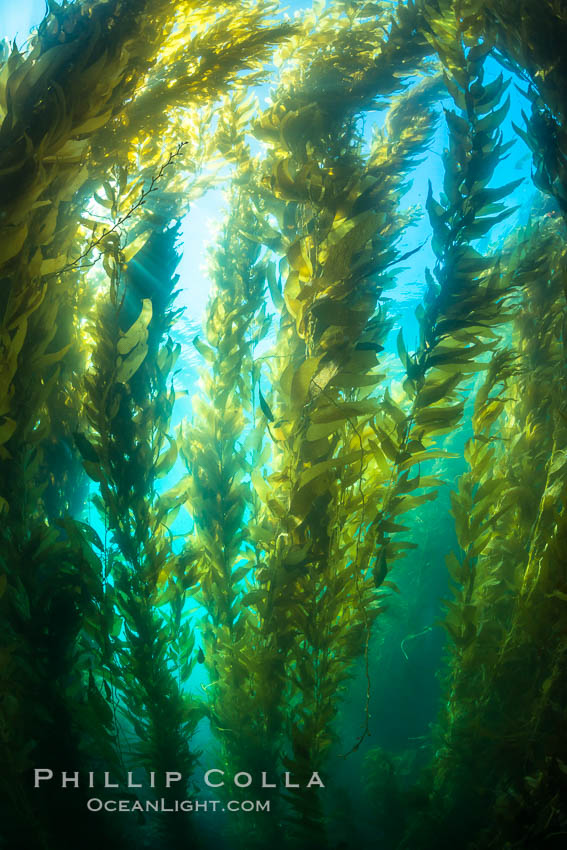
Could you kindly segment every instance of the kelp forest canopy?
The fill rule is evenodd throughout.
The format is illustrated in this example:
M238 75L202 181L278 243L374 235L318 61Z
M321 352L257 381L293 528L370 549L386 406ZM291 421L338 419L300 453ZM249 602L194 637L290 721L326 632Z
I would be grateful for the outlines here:
M289 14L270 0L48 0L46 16L25 44L4 50L0 72L0 847L10 850L84 848L377 848L403 850L564 847L567 828L567 396L565 336L567 173L567 7L556 0L327 0ZM199 198L221 187L226 201L206 260L210 292L202 324L189 335L180 302L190 305L195 276L179 271L182 230ZM174 810L179 801L215 799L217 812ZM213 788L202 778L211 767L224 771L225 785ZM128 815L105 805L120 798ZM62 788L62 773L79 777ZM246 809L257 797L267 809Z

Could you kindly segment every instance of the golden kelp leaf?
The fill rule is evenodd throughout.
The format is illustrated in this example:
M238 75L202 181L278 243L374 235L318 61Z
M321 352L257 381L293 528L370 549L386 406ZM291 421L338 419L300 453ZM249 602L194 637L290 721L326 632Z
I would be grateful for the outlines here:
M175 506L183 503L186 499L190 487L191 481L189 476L186 476L171 488L164 493L161 493L159 497L159 502L160 508L167 512L169 510Z
M450 407L432 407L420 409L415 418L417 428L424 428L429 432L438 432L442 430L453 428L462 416L465 405L461 403Z
M277 195L287 200L302 200L303 193L298 193L295 182L290 170L290 164L291 160L289 158L280 160L276 164L274 170L274 177L275 179L274 188Z
M306 438L308 442L315 442L329 436L337 431L337 423L333 421L334 422L320 423L312 423L307 427Z
M456 373L447 377L442 376L436 380L429 373L426 377L425 384L419 391L419 405L425 407L436 403L449 396L458 385L462 378L462 374L458 370Z
M144 298L142 302L142 308L138 317L131 327L122 335L117 344L118 354L125 355L132 351L136 345L146 344L147 336L147 329L152 317L152 301L148 298Z
M212 348L202 341L198 335L193 339L193 344L196 349L208 362L213 363L215 360L215 354Z
M146 343L139 343L129 355L124 359L118 356L117 363L117 369L116 378L118 382L125 383L133 376L142 363L146 356L148 350Z
M110 109L98 115L89 119L77 127L72 128L74 135L78 136L84 134L89 134L103 126L110 118L112 114L112 110Z
M338 422L362 416L371 416L379 410L380 405L378 399L367 399L365 400L350 402L339 402L332 404L319 405L312 415L312 422L317 423Z
M358 374L350 372L342 372L331 378L329 385L333 387L348 389L357 389L369 387L373 387L380 383L385 377L385 373L377 374Z
M303 361L299 368L294 374L291 385L291 400L293 405L298 409L302 408L308 398L313 377L317 371L321 359L320 355L319 357L310 357Z
M297 485L298 489L301 489L318 477L353 462L361 460L361 452L354 452L335 458L317 463L305 469L300 473Z
M251 479L254 489L262 501L266 502L271 492L271 488L264 478L260 469L254 468L251 472Z
M123 257L126 263L130 262L135 255L141 250L148 240L152 232L147 230L139 235L122 250Z
M444 459L450 459L459 457L460 455L439 449L438 449L428 451L418 452L414 454L409 458L400 463L400 470L408 469L417 463L421 463L430 460L443 458Z
M308 243L306 239L299 239L292 244L288 249L287 253L287 257L290 267L299 274L299 277L304 280L310 279L313 273L313 267L309 255Z

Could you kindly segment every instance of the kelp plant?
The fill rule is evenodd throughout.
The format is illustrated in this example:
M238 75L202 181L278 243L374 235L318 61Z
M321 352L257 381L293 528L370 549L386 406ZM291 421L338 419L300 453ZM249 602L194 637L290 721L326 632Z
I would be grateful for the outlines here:
M262 59L290 27L265 23L271 9L265 5L130 2L50 4L47 15L24 53L15 47L0 71L0 184L2 203L0 235L1 322L0 437L2 530L1 535L2 583L2 819L9 846L63 847L76 841L71 824L86 817L82 792L67 799L56 793L34 794L29 773L35 763L51 764L53 769L88 768L102 758L114 769L119 764L114 713L117 698L108 668L95 669L109 660L109 632L121 630L102 587L103 572L91 528L76 525L82 514L57 522L85 486L76 468L79 455L70 433L78 428L82 405L81 379L87 362L83 325L95 292L87 270L99 257L113 258L118 277L127 255L122 251L129 240L131 258L167 220L156 214L178 202L175 215L187 207L199 158L212 150L199 110L230 84L244 85L244 65L255 79ZM123 212L114 209L108 193L99 196L111 217L102 216L94 201L102 186L120 182L119 171L131 190ZM132 522L122 515L116 529L130 566L139 542ZM55 499L43 479L57 439L63 449L54 468L66 496ZM81 426L77 443L92 465L102 462ZM103 818L97 818L83 840L101 846ZM131 357L119 376L124 391L133 374ZM109 487L121 480L116 456ZM163 168L182 146L182 154L164 176ZM133 483L129 491L144 499L149 492ZM146 610L146 623L151 631L153 614ZM174 351L166 348L161 358L171 359ZM82 686L87 686L87 704L83 707ZM151 402L137 397L139 408ZM129 234L132 224L146 223ZM167 198L168 184L177 191Z

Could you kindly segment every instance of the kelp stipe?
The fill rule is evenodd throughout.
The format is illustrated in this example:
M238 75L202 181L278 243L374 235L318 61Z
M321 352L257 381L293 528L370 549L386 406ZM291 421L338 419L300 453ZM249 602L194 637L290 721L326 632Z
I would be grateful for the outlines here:
M197 757L190 743L200 714L181 690L178 677L180 658L185 659L184 679L190 674L194 639L182 613L186 590L196 582L191 566L195 554L188 548L177 554L169 527L181 497L157 493L157 479L168 472L177 458L177 446L169 428L175 394L170 375L180 350L167 335L176 314L172 306L178 258L175 248L177 226L155 231L125 269L117 256L106 261L111 277L108 296L98 299L91 335L94 340L92 364L85 378L85 410L90 428L79 443L87 472L100 485L100 497L95 498L114 546L105 546L107 584L104 592L115 610L111 641L112 655L99 675L109 679L116 692L119 725L124 737L121 748L126 765L156 772L156 793L170 802L180 791L162 786L166 771L177 771L182 777L186 794ZM181 815L175 819L160 819L158 823L169 846L180 846L190 833L189 821ZM131 741L130 726L136 737Z
M26 55L14 48L0 74L0 185L2 198L0 237L1 321L0 436L2 535L1 611L3 642L2 669L2 826L11 847L66 847L81 833L86 847L125 841L117 822L107 831L105 818L95 817L91 828L85 830L85 798L82 790L69 798L48 789L33 793L29 769L39 762L51 761L51 768L82 771L104 766L117 776L122 775L115 723L116 695L109 666L111 637L121 625L100 583L109 561L101 564L98 536L90 528L65 518L62 529L56 522L68 510L79 510L83 482L76 472L79 458L69 434L78 427L82 401L80 385L86 362L82 324L93 294L83 272L102 254L124 248L123 234L136 220L132 213L168 157L160 147L151 144L158 116L162 122L159 140L174 152L178 141L190 142L196 161L207 151L208 136L202 133L196 110L186 111L183 119L170 121L167 108L181 93L167 84L175 73L187 84L183 102L202 105L229 82L243 85L242 65L256 62L290 30L289 25L265 26L267 8L261 4L236 9L232 6L131 2L51 4ZM141 170L122 211L107 208L115 220L120 217L121 235L84 213L95 192L130 166ZM186 174L175 182L180 212L190 194ZM147 240L149 233L130 232L130 257ZM172 196L159 203L154 192L148 213L171 208ZM77 443L96 465L97 456L78 432ZM209 59L223 52L222 62L192 61L201 52ZM61 481L44 483L45 475L57 471ZM199 34L185 42L181 35L190 30ZM224 27L210 27L222 13ZM165 190L173 169L158 187ZM170 40L174 28L180 40Z
M367 651L371 625L379 610L358 529L366 521L364 471L370 418L379 408L378 400L367 397L384 376L374 371L389 324L382 310L377 310L381 287L390 283L389 267L399 258L393 246L408 219L396 211L407 173L429 136L433 117L428 108L413 129L406 124L413 104L428 107L437 81L426 81L391 111L391 135L377 135L367 162L362 158L352 116L369 88L350 88L349 69L340 66L341 51L372 34L379 42L382 34L352 9L341 18L340 6L320 22L332 38L333 53L312 55L305 43L298 45L297 80L311 91L319 91L318 74L324 82L332 72L345 94L340 103L322 93L315 106L318 119L307 125L301 108L295 110L296 84L291 70L272 108L260 119L257 132L272 148L264 167L260 232L267 246L285 257L280 263L280 281L271 287L274 304L281 313L277 346L268 361L271 391L262 402L267 437L272 445L271 471L251 477L261 504L258 527L251 527L265 565L256 571L256 589L248 596L266 638L272 640L291 675L283 696L293 712L288 721L285 766L298 781L305 784L314 769L322 772L329 754L340 693L354 659ZM324 815L317 790L303 789L286 794L293 811L290 820L290 845L324 842ZM361 75L371 79L379 62L360 52ZM389 76L383 83L385 93L394 88ZM390 50L398 34L393 26Z
M193 421L182 425L181 451L188 465L187 505L195 521L195 530L191 540L198 554L195 566L199 587L194 596L207 613L199 625L203 639L204 661L211 680L205 685L207 709L213 734L219 741L224 769L235 774L244 769L258 777L265 771L272 779L280 774L281 721L281 693L284 686L284 670L270 643L265 640L249 607L255 595L246 579L258 565L258 556L250 546L250 525L256 512L248 476L259 459L262 430L255 432L256 421L261 415L255 398L259 364L253 362L253 350L269 330L265 301L267 262L259 259L260 243L251 196L254 189L254 164L243 138L250 105L236 97L224 105L217 135L227 158L236 164L229 215L210 259L212 290L207 307L204 339L197 337L193 343L207 363L201 374L201 393L193 398ZM278 792L266 791L270 804L270 817L252 821L247 814L231 817L230 831L239 846L262 847L279 841ZM250 797L249 789L222 789L233 799Z
M448 565L457 587L444 624L451 637L451 663L447 683L447 703L437 733L440 748L435 763L435 799L449 822L455 811L466 811L484 846L498 846L511 839L530 847L561 827L562 813L548 798L550 784L562 788L563 748L555 733L561 716L562 638L547 628L560 620L565 571L562 496L564 485L563 447L567 438L564 417L564 345L562 338L564 303L560 273L564 244L555 227L542 218L519 237L507 274L521 289L514 316L514 347L496 353L476 398L473 422L476 433L467 445L465 455L470 467L452 498L460 545L463 550L459 557L451 555Z
M563 497L565 479L561 447L565 444L564 383L564 295L562 288L563 240L549 214L505 244L506 264L500 272L504 286L519 293L507 298L507 322L477 394L472 422L474 433L464 452L469 468L451 499L462 553L447 560L456 588L444 624L450 636L451 667L447 680L447 702L436 730L438 749L432 767L431 827L419 820L403 846L440 846L436 822L444 822L447 845L460 837L465 823L474 847L539 846L560 836L565 817L550 790L564 787L563 746L552 730L558 729L561 701L556 701L563 668L563 640L554 632L546 634L546 624L561 622L560 592L565 580ZM506 32L492 24L489 33L499 47L510 51L503 63L518 70L509 60L515 59L534 75L530 96L539 111L544 109L544 92L554 95L553 82L544 71L547 65L541 33L548 30L555 12L549 6L539 22L533 20L536 48L529 51L512 37L518 19L524 23L533 13L524 6ZM554 195L561 207L562 183L561 125L554 128L535 110L526 132L516 128L534 151L536 185ZM505 3L494 14L498 21Z

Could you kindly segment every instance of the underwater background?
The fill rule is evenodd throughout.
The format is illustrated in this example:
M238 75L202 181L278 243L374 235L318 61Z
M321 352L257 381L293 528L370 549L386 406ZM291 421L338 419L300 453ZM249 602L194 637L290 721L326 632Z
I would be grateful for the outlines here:
M266 0L88 0L8 3L0 0L0 847L12 850L90 847L321 850L520 850L564 847L567 834L567 398L565 337L567 172L567 9L558 0L336 0L280 4Z

